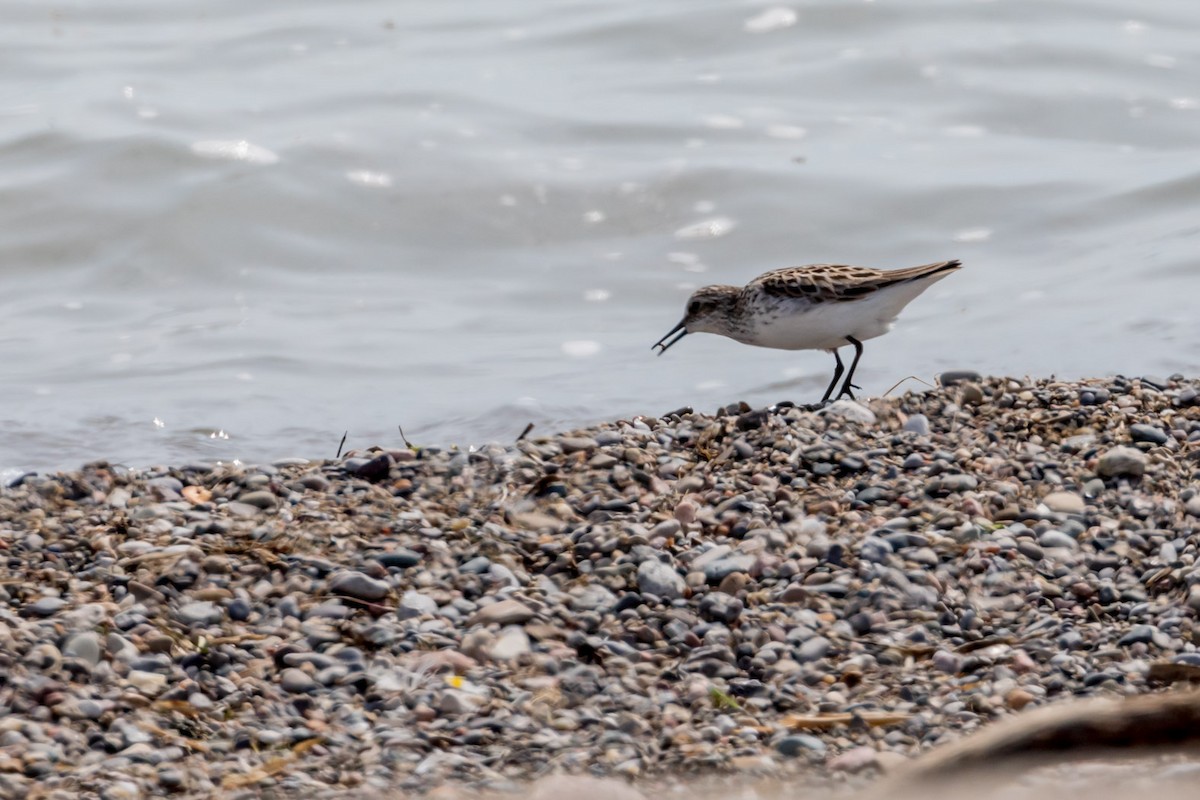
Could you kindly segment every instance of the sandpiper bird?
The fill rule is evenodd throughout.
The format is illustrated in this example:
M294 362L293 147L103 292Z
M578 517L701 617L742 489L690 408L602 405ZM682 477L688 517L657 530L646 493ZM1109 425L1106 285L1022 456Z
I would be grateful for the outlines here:
M654 345L660 355L690 332L707 332L722 335L746 344L787 350L820 349L834 353L836 361L835 373L820 403L828 403L844 371L847 375L836 396L854 399L852 379L863 350L862 341L887 333L904 307L935 282L961 267L959 260L953 260L889 271L852 266L820 264L774 270L759 276L743 287L719 285L701 287L690 296L683 320ZM853 346L856 353L847 373L837 349L848 344Z

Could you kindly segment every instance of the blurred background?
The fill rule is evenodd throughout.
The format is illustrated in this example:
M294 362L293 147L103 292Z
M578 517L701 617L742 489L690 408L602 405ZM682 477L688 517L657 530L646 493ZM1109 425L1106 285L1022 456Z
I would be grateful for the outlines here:
M0 470L67 468L98 457L132 465L333 456L345 430L347 448L400 443L398 424L415 444L510 442L532 421L540 432L680 407L818 399L833 366L827 353L755 350L715 336L691 336L661 359L649 347L679 320L689 291L705 283L741 283L768 269L827 260L891 269L959 257L966 267L912 303L891 335L869 342L857 380L871 396L912 375L927 381L948 367L1000 374L1073 377L1200 372L1200 4L1165 0L706 2L698 0L289 3L10 0L5 7L0 86Z

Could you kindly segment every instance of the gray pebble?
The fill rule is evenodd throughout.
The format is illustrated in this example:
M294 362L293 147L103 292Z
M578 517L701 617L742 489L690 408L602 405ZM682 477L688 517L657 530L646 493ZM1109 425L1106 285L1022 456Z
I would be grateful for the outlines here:
M248 620L252 610L250 604L241 598L236 598L227 605L226 610L231 620L240 622Z
M943 495L951 493L969 491L976 489L979 483L975 476L966 474L949 474L936 477L927 484L926 491L932 495Z
M570 607L576 611L603 611L613 607L617 602L617 597L611 590L600 584L590 584L574 589L570 592L571 596Z
M181 623L188 626L210 625L218 623L224 618L224 611L211 601L197 601L185 604L174 611L175 618Z
M944 650L937 650L932 657L932 664L938 670L944 673L953 675L959 672L962 662L962 657L954 653Z
M1038 540L1039 545L1045 548L1065 548L1073 550L1078 549L1078 542L1070 536L1058 530L1051 530L1042 534Z
M465 562L459 567L459 571L463 573L474 574L481 574L487 572L492 565L491 560L484 556L478 556Z
M575 438L570 437L557 440L564 453L568 454L576 452L591 450L599 446L598 440L591 438L577 437Z
M734 625L743 612L743 603L737 598L721 592L716 592L704 595L699 605L699 611L702 617L710 620L722 622L727 625Z
M506 599L484 606L474 613L468 621L468 625L485 624L511 625L523 623L532 619L535 615L533 610L518 600Z
M686 591L686 584L682 576L670 565L658 560L650 560L641 562L637 571L638 590L644 594L649 593L668 600L682 598Z
M1197 495L1188 500L1185 505L1185 509L1188 514L1195 517L1200 517L1200 495Z
M390 587L386 582L375 579L361 572L353 571L343 571L335 574L329 583L329 589L332 593L346 595L355 599L372 602L377 602L384 599L390 593Z
M950 370L939 374L937 377L939 384L944 387L950 387L961 383L970 382L976 382L980 381L982 376L978 372L971 370Z
M1169 438L1168 434L1162 429L1152 425L1144 424L1132 424L1129 428L1132 439L1136 442L1147 442L1158 445L1165 444Z
M237 502L252 506L259 509L266 510L274 509L279 499L272 492L264 490L258 490L244 493L238 496Z
M1154 626L1142 624L1133 626L1130 630L1119 639L1117 645L1123 647L1138 643L1155 643L1160 637L1160 632Z
M523 628L517 625L512 625L502 630L488 649L488 654L494 661L511 661L531 651L530 639Z
M815 661L825 657L831 648L831 643L829 639L823 636L815 636L802 643L796 651L796 660L801 663L805 663Z
M876 536L869 536L864 538L859 546L859 557L865 561L882 564L887 562L893 551L891 543L886 539Z
M295 694L312 692L318 688L317 683L305 672L298 668L286 668L281 673L279 682L281 687L287 692Z
M63 655L68 658L75 658L94 666L100 661L102 653L101 643L98 634L90 631L86 631L72 636L67 640L62 649Z
M710 583L718 583L730 574L737 572L750 573L758 559L755 555L744 553L736 553L711 562L705 565L702 570L705 576L706 581Z
M1140 450L1126 446L1117 446L1110 449L1101 456L1097 465L1097 472L1103 477L1129 477L1138 478L1144 474L1147 460L1145 454Z
M401 619L409 619L428 614L436 614L438 607L436 601L430 597L415 591L406 591L402 597L398 606L396 614Z
M32 616L45 618L53 616L66 606L66 601L57 597L42 597L36 601L25 606L23 610L26 616Z
M399 548L393 551L376 554L373 558L386 568L407 568L416 566L421 563L422 557L418 552L405 548Z
M827 749L825 743L820 739L814 736L803 734L793 734L781 738L775 745L775 750L785 757L792 758L808 753L818 756L823 756Z
M159 770L157 774L157 780L163 787L169 790L174 791L181 789L184 785L185 779L184 773L180 770L172 767L168 767Z

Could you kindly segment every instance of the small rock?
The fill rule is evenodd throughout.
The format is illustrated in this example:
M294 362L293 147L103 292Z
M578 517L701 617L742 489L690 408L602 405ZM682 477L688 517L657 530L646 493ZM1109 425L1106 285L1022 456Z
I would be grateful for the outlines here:
M406 591L401 599L396 612L400 619L409 619L428 614L436 614L438 609L437 602L430 597L415 591Z
M271 492L262 490L243 493L237 497L237 502L243 503L264 510L274 509L279 499Z
M704 595L699 605L699 611L702 617L709 620L716 621L729 625L734 625L743 612L743 603L738 599L720 591Z
M102 652L101 643L98 634L88 631L73 635L67 640L62 649L63 655L68 658L75 658L94 666L100 661Z
M739 572L748 573L752 570L757 560L755 555L747 553L734 553L725 557L710 561L700 568L705 576L707 583L719 583L731 574Z
M422 557L418 552L404 548L395 549L397 550L380 553L373 558L386 568L407 568L415 566L421 563Z
M131 670L124 681L141 693L151 696L155 696L165 689L168 680L166 675L155 672L136 670Z
M1044 548L1065 548L1073 550L1078 549L1079 546L1077 541L1066 533L1056 530L1050 530L1042 534L1038 539L1038 544Z
M386 582L372 578L362 572L346 570L336 573L330 581L329 588L332 593L349 596L355 599L371 602L377 602L387 597L390 587Z
M1165 444L1169 438L1168 434L1162 429L1152 425L1144 424L1134 424L1129 426L1129 431L1134 442L1146 442L1157 445Z
M600 584L589 584L571 590L570 608L574 611L604 611L613 607L617 602L617 596L606 587Z
M305 672L298 668L286 668L281 673L279 682L281 687L286 691L293 694L308 693L316 690L319 685Z
M821 409L820 413L827 416L837 417L867 425L875 425L877 416L867 407L853 400L841 399L833 402Z
M102 789L100 793L101 800L141 800L143 793L137 784L133 782L125 780L120 780L109 784Z
M1018 711L1022 709L1035 699L1031 693L1018 687L1011 690L1005 695L1005 704L1010 708Z
M245 600L241 598L236 598L227 605L226 610L231 620L240 622L248 620L252 611L250 604Z
M951 370L942 373L937 376L938 383L944 387L949 387L968 382L974 382L978 383L982 377L978 372L970 370Z
M186 604L174 610L174 617L183 624L190 626L211 625L220 622L224 616L223 610L211 601L199 601Z
M924 436L929 434L930 428L928 418L923 414L914 414L905 421L902 427L903 430L909 432Z
M458 715L470 713L482 703L482 698L457 690L446 690L437 704L438 711L447 715Z
M595 449L599 446L598 442L594 438L574 437L567 437L558 440L559 445L563 453L567 454Z
M25 606L23 610L27 616L33 616L41 618L47 618L54 615L67 605L66 601L61 598L55 597L42 597L36 601Z
M676 506L674 510L675 519L683 526L689 525L696 520L697 507L691 500L682 500Z
M1085 508L1083 497L1076 492L1059 491L1047 494L1042 501L1051 511L1060 513L1073 514L1082 514Z
M783 737L775 745L775 750L785 757L793 758L805 753L810 753L820 756L825 754L827 747L822 740L814 736L803 734L794 734Z
M932 663L935 668L941 672L948 674L953 675L958 673L962 664L962 656L945 650L937 650L932 657Z
M157 776L158 782L165 788L171 791L175 791L180 789L184 786L185 778L184 774L180 769L169 767L160 769Z
M507 599L482 607L468 619L468 625L489 624L511 625L524 623L532 619L535 615L533 611L518 600L512 599Z
M973 382L967 382L962 385L961 396L963 405L981 405L985 399L982 387Z
M867 746L858 746L850 749L829 760L827 764L828 769L834 772L841 772L856 773L877 765L877 753L874 748Z
M1144 474L1147 460L1145 454L1138 449L1126 446L1117 446L1110 449L1101 456L1097 465L1097 472L1103 477L1126 477L1139 478Z
M531 651L530 639L523 628L517 625L512 625L502 630L488 649L488 656L495 661L511 661Z
M751 580L747 574L743 572L732 572L725 576L720 583L717 591L729 595L736 595L741 591L749 584Z
M926 491L929 495L938 496L958 492L971 491L977 488L979 482L975 476L967 474L947 474L936 477L927 484Z
M1152 643L1155 638L1156 630L1153 626L1144 624L1140 625L1136 625L1118 640L1118 645L1123 647L1138 643Z
M683 597L686 591L686 582L671 565L655 559L644 561L638 566L637 577L639 591L644 594L652 594L665 599L671 600Z
M355 476L372 483L377 483L389 477L394 460L389 453L383 453L363 463L355 464L352 471Z
M827 655L832 645L831 641L827 638L823 636L815 636L805 641L797 650L795 656L797 661L801 663L806 663L819 660Z

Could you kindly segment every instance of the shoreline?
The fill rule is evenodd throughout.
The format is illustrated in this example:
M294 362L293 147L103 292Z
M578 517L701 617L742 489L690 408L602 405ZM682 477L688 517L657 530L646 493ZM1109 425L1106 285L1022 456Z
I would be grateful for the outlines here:
M502 792L559 772L639 782L682 774L807 780L812 787L851 785L1025 710L1081 696L1145 694L1155 663L1200 668L1195 642L1200 576L1195 564L1200 524L1200 381L1113 378L1063 382L965 376L955 385L822 409L730 407L718 415L689 413L622 421L466 451L433 448L360 451L329 461L128 470L98 462L64 474L29 476L0 492L0 549L7 557L0 585L0 653L9 676L0 693L0 796L59 789L102 796L333 796L345 792L422 792L447 785Z

